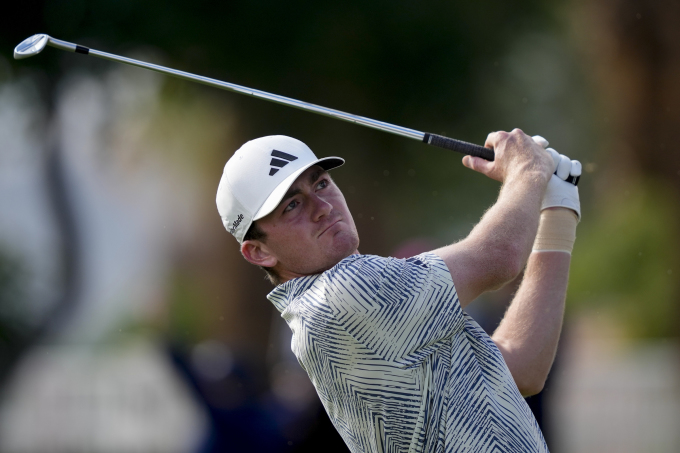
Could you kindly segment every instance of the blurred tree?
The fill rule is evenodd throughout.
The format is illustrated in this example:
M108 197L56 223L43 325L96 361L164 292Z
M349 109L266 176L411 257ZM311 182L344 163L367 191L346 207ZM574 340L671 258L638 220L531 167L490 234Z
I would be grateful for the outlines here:
M674 196L680 188L680 153L675 151L680 140L680 83L680 29L677 25L680 18L680 2L660 0L642 2L631 0L601 0L596 2L579 3L578 13L579 27L577 31L589 60L601 103L601 122L606 135L605 147L607 155L616 156L611 162L617 175L610 177L620 184L626 174L643 173L667 181L675 187Z
M680 47L680 1L600 0L596 2L576 2L572 12L575 37L587 59L598 102L598 125L601 131L601 165L592 167L598 212L580 228L582 239L577 246L570 299L607 307L622 318L634 336L677 336L680 332L680 260L677 254L680 244L680 153L676 150L680 137Z

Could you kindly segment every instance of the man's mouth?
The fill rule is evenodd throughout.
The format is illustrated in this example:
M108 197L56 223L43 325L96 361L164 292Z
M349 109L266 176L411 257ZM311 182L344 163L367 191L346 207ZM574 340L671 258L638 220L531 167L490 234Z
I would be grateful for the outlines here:
M341 220L340 218L339 218L327 226L318 236L319 237L321 236L329 230Z

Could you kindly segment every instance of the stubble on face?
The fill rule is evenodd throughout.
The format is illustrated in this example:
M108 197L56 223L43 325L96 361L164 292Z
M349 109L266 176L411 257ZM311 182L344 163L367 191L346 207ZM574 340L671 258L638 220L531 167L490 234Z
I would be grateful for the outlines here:
M295 277L316 274L329 269L351 254L358 253L359 237L352 217L343 195L327 173L320 166L313 166L302 173L288 191L279 205L272 213L258 221L258 225L267 234L266 247L277 258L276 271L284 281Z

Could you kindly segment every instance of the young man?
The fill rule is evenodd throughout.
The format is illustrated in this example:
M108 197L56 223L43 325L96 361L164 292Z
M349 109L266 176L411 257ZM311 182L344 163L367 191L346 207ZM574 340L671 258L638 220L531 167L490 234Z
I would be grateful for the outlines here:
M264 137L244 144L226 164L217 195L217 206L225 226L239 242L246 261L264 268L277 286L268 296L293 331L292 350L309 375L330 418L352 452L455 452L462 451L547 452L543 436L522 396L540 392L554 358L562 322L570 256L580 212L578 193L571 180L580 175L580 164L556 153L542 137L531 138L517 130L490 134L485 145L496 151L493 163L466 155L464 165L502 183L498 199L463 241L405 260L359 254L357 229L341 192L326 172L345 162L336 156L319 160L303 142L284 136ZM498 288L516 277L526 265L524 280L498 329L491 339L462 309L483 292Z

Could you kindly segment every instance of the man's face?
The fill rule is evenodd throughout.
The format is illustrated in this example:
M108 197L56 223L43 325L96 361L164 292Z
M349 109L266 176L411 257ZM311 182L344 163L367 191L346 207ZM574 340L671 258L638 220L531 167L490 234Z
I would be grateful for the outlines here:
M275 210L265 217L257 221L258 226L267 236L264 243L260 244L262 250L274 257L277 263L273 267L283 281L293 278L322 272L332 267L347 256L357 252L359 238L354 222L343 195L325 170L316 165L303 172L291 187Z

